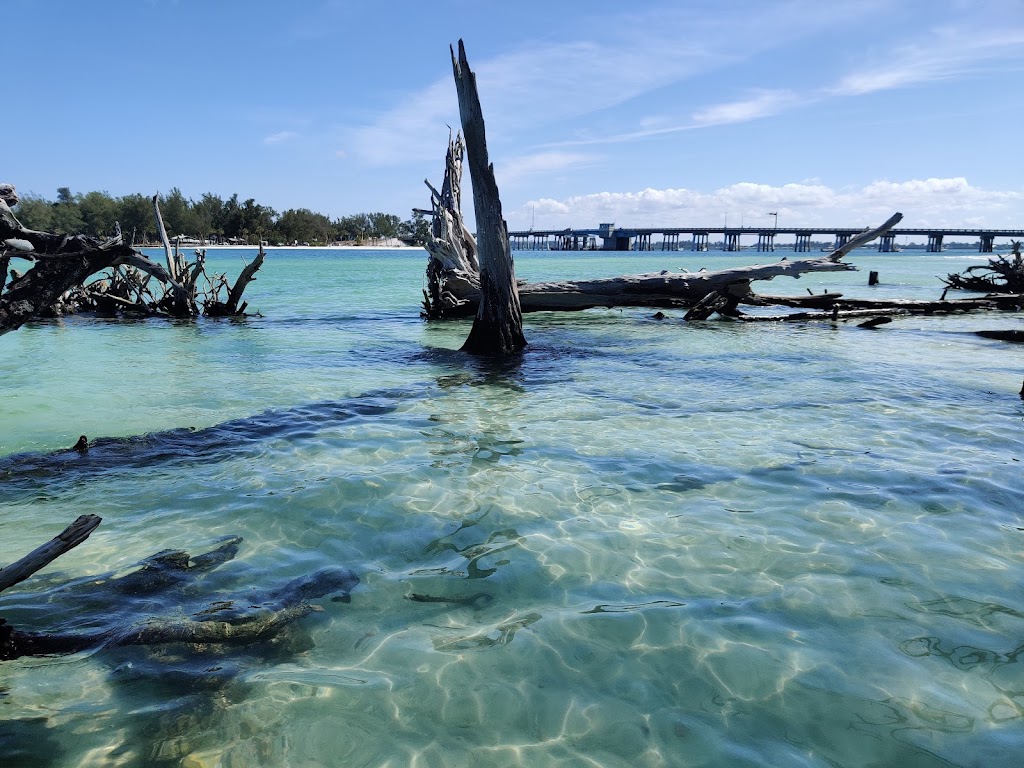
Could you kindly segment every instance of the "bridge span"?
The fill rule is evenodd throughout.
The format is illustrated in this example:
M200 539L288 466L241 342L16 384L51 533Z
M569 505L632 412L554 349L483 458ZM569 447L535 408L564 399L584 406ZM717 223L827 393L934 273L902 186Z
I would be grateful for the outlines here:
M660 250L676 251L680 250L707 251L712 246L711 236L720 236L719 244L723 251L737 251L741 249L741 237L745 235L755 236L757 251L776 251L776 236L793 235L793 251L810 253L815 236L832 238L833 248L841 247L852 237L863 232L861 228L838 227L789 228L737 227L672 227L626 228L604 223L593 229L533 230L508 232L512 249L527 250L568 250L651 251L655 242L659 243ZM926 251L942 252L946 237L977 238L979 252L991 254L996 238L1024 239L1024 229L894 229L878 239L878 252L890 252L898 250L895 238L903 236L927 237ZM653 241L654 235L661 235L660 241Z

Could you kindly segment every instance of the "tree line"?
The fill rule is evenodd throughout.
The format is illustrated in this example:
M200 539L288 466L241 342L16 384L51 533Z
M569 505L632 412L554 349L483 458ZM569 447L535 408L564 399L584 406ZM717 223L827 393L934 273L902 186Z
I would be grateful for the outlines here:
M226 200L213 193L205 193L197 200L188 199L177 187L159 198L161 213L169 235L194 238L204 243L256 243L324 245L335 242L401 238L417 243L424 243L429 225L421 214L414 211L410 219L403 221L396 215L379 212L354 214L331 220L328 216L304 208L290 209L280 213L251 199L240 201L237 193ZM102 238L114 234L118 225L126 242L138 245L155 242L158 238L151 197L137 193L115 198L103 190L73 195L69 187L60 187L55 201L33 194L23 196L14 211L23 225L30 229L67 235L82 234Z

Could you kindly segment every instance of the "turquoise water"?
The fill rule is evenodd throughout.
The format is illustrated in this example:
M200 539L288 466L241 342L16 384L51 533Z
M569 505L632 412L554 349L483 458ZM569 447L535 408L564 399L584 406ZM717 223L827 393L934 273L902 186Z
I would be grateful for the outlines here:
M105 649L55 658L24 658L0 664L0 764L42 766L548 766L1014 766L1024 749L1024 522L1022 360L1020 347L975 337L972 330L1021 328L1024 313L897 320L876 332L838 325L683 323L680 311L659 322L645 309L526 316L527 353L519 362L494 367L456 354L470 323L425 324L417 316L425 257L418 251L273 251L246 297L262 317L189 323L71 319L36 324L0 338L0 564L20 556L87 511L104 517L92 538L29 581L0 595L0 615L23 630L95 620L68 598L44 603L45 587L113 571L120 574L160 549L208 550L227 534L244 538L237 556L178 598L152 599L141 616L186 617L197 602L258 597L289 580L328 566L349 566L361 580L348 603L329 600L275 641L238 648ZM855 296L938 297L940 276L980 261L978 254L859 253L853 259L863 271L781 279L758 287L768 294L836 290ZM519 277L534 280L753 263L765 254L600 254L515 252ZM238 273L240 251L213 251L213 266ZM87 455L56 454L84 433L96 442ZM882 286L866 287L868 269L881 272Z

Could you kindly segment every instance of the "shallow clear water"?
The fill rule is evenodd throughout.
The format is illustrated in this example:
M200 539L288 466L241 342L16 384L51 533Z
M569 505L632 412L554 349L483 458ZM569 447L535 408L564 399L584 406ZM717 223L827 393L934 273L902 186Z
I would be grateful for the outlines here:
M30 326L0 338L0 564L20 556L84 512L105 520L87 542L0 599L0 615L21 629L94 621L69 598L45 602L41 590L67 579L129 570L158 549L204 552L227 534L244 538L237 557L177 596L151 600L142 616L185 617L205 600L250 599L320 567L347 566L362 580L347 603L329 600L275 641L237 648L116 649L0 663L0 765L739 766L1017 765L1024 746L1024 523L1022 359L1019 347L973 336L977 328L1022 328L1022 313L900 320L873 332L853 325L684 323L676 311L660 322L643 309L526 316L527 352L519 363L491 366L455 354L470 324L425 325L417 316L425 257L419 252L273 251L247 298L263 317L178 324L73 318ZM768 293L838 290L857 296L938 297L940 276L980 261L978 254L860 253L853 259L863 270L759 285ZM763 262L767 255L516 253L517 271L528 280ZM240 252L211 252L213 265L237 273ZM96 442L88 454L58 453L84 433ZM867 288L867 270L879 270L883 286Z

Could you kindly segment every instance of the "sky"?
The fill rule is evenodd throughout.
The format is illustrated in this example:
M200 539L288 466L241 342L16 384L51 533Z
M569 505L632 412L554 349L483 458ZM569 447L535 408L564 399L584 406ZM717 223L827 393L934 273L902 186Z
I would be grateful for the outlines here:
M276 209L307 208L333 216L380 210L408 218L413 207L430 207L424 179L441 184L449 129L460 125L448 46L464 39L471 68L476 71L490 151L509 229L591 228L604 221L624 226L769 226L816 226L859 227L879 224L895 211L904 212L903 227L1024 228L1024 0L322 0L19 0L4 6L5 105L0 118L1 180L51 200L64 185L77 194L100 189L115 196L181 189L187 197L240 195ZM473 219L467 182L463 210Z

